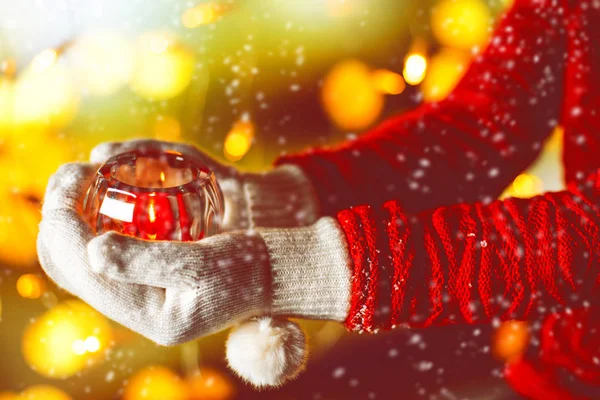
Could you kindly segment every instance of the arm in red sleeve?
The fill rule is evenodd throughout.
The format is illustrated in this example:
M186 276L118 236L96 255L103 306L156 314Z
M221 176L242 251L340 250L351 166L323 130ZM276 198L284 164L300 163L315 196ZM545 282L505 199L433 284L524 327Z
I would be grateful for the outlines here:
M351 308L346 323L350 330L371 331L403 324L415 327L446 324L486 322L492 319L528 319L537 314L551 312L556 305L577 306L598 296L600 281L600 212L597 180L593 179L581 190L573 188L569 191L550 193L530 199L510 199L489 203L460 204L412 215L405 213L398 202L387 202L380 208L361 206L339 212L338 219L346 235L354 266L352 288Z
M543 141L559 121L566 48L565 0L517 0L515 5L499 24L489 46L474 62L458 86L447 99L438 103L426 104L413 111L389 120L357 140L332 149L319 149L280 159L277 163L293 163L301 167L312 181L318 194L323 215L334 215L338 211L357 204L379 204L391 198L402 199L403 208L411 212L464 201L489 201L497 197L516 175L534 160L540 149Z
M565 177L567 182L583 180L597 168L600 149L600 3L593 0L578 0L577 5L571 15L569 28L570 44L565 86L566 90L563 123L565 129L563 154L565 170Z

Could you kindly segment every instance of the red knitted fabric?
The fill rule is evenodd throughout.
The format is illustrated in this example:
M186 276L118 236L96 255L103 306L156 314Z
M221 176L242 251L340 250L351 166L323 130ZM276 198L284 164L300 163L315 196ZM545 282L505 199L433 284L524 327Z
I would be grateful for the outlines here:
M505 377L514 390L527 398L537 400L557 399L564 400L583 400L600 398L600 361L600 308L591 307L565 311L559 314L550 314L542 325L540 347L536 356L523 358L510 363L505 367Z
M600 212L593 204L600 204L597 190L595 185L577 193L569 191L550 193L531 199L511 199L489 203L463 204L440 208L409 217L402 211L398 202L387 202L380 211L364 205L342 211L338 217L347 237L355 268L352 304L346 323L349 329L360 331L372 331L401 324L418 327L436 324L485 322L494 319L527 319L550 311L557 305L580 305L597 296L600 283ZM393 290L378 282L388 280ZM394 270L381 273L385 266Z
M599 166L598 157L600 153L600 3L596 0L579 0L577 9L570 20L569 37L570 35L567 74L565 86L566 90L563 124L565 128L564 145L564 157L565 175L567 182L576 181L584 179Z
M499 24L488 48L475 60L458 86L448 98L438 103L425 104L413 111L389 120L357 140L332 149L320 149L280 159L277 163L293 163L299 165L311 179L317 191L324 215L333 215L346 207L363 204L380 204L390 199L401 199L405 211L415 212L465 201L491 201L526 167L535 159L545 138L559 122L563 95L562 91L567 43L565 12L562 7L567 0L517 0L514 7Z

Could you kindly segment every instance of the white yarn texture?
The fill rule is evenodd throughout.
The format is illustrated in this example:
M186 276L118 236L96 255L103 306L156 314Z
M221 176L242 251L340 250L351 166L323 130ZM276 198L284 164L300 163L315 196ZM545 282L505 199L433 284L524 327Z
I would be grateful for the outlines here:
M296 377L304 368L308 354L308 347L304 333L299 325L286 319L276 319L269 317L260 317L245 322L233 328L227 340L226 356L229 366L243 379L257 387L279 386Z

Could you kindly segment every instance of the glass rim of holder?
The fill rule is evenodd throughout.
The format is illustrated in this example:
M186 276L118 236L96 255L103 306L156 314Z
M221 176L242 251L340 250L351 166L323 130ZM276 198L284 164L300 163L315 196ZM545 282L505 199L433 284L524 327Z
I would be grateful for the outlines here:
M83 204L84 214L96 235L109 230L115 230L128 235L154 240L180 240L185 241L196 240L218 233L224 213L224 203L221 190L217 182L214 172L197 157L172 150L149 147L144 147L119 154L110 158L98 169L94 179L85 196ZM145 169L137 164L141 159L148 159L159 165L160 177L156 184L143 184L138 181L137 168ZM161 224L169 226L158 233L152 228L152 234L148 233L148 226ZM150 221L145 215L149 213L153 215ZM116 196L124 196L129 200L119 199ZM106 208L106 198L111 200ZM115 197L107 197L111 191ZM202 225L202 229L198 229L198 224ZM200 203L194 205L194 200ZM178 234L180 238L173 238ZM107 229L107 224L112 227ZM202 197L206 198L203 203Z
M206 165L201 164L197 158L172 150L148 149L142 150L133 150L119 154L110 158L98 169L97 174L101 175L105 178L109 177L117 182L120 189L127 191L128 188L131 192L143 193L167 193L177 188L183 191L195 189L195 185L204 184L207 180L214 179L214 172L209 169ZM148 157L158 156L162 155L167 156L172 156L181 161L186 161L196 170L196 174L186 182L180 185L162 186L144 186L129 184L115 175L115 168L123 165L121 161L128 158L135 157L139 157L140 155Z

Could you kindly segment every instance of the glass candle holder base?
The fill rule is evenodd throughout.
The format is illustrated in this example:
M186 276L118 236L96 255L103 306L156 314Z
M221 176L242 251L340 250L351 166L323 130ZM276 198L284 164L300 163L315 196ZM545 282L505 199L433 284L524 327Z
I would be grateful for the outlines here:
M107 231L114 231L148 240L162 240L195 241L219 232L224 211L224 204L221 190L213 173L196 159L178 152L148 149L124 153L113 157L100 167L95 180L88 190L84 202L84 214L97 235Z

